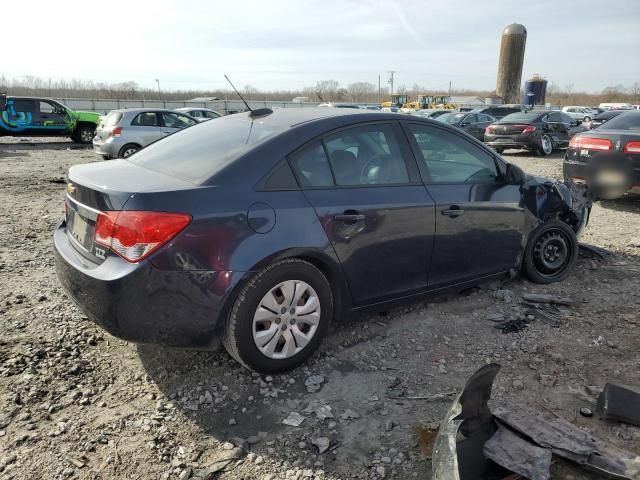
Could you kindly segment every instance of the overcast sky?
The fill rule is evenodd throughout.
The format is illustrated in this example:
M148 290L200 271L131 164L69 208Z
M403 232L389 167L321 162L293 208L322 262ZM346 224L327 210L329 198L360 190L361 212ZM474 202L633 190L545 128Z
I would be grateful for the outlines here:
M226 0L110 0L101 2L82 0L2 1L2 48L0 54L0 74L21 77L28 74L49 78L78 78L106 82L135 81L143 86L154 87L158 77L163 89L210 89L226 87L222 73L228 73L237 86L251 85L263 90L298 89L324 79L337 79L343 86L356 81L376 83L381 73L383 86L390 70L396 70L396 86L417 84L432 89L446 89L450 80L455 88L495 90L500 36L504 27L513 22L525 24L528 33L522 81L538 72L560 87L573 83L574 90L598 91L609 85L628 85L640 80L640 0L441 0L340 1L336 0Z

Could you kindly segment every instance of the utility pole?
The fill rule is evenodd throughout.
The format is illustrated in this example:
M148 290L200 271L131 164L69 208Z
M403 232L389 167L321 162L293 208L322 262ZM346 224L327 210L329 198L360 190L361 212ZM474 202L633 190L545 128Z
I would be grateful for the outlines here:
M162 99L162 95L160 85L159 79L157 78L156 77L155 81L157 84L158 91L160 98L161 99Z
M378 99L377 97L378 104L380 104L381 90L381 82L380 73L378 76Z
M452 83L450 80L449 85L448 95L450 98L451 94L451 87Z
M389 81L390 86L391 90L391 95L393 95L394 91L394 77L395 71L389 71L390 76Z

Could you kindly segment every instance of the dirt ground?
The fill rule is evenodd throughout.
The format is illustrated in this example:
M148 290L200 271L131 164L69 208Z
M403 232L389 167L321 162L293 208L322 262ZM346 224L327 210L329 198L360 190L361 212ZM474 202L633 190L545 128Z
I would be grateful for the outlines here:
M503 285L494 283L455 295L373 316L352 318L334 327L318 353L306 365L284 376L258 376L239 367L224 351L195 352L136 345L115 338L88 322L62 291L54 274L51 233L63 214L64 176L70 165L98 160L92 152L64 141L41 143L4 138L0 144L0 257L0 431L0 479L182 479L195 478L246 479L431 478L430 449L423 429L438 426L452 399L430 400L419 397L458 392L475 369L490 361L503 365L494 388L495 401L506 399L549 410L617 446L640 454L640 428L579 415L579 407L594 407L592 393L607 382L640 385L640 197L597 203L582 241L609 249L613 254L602 261L581 257L572 275L562 283L542 287L518 278ZM559 308L557 328L536 318L518 333L503 333L495 327L497 317L524 317L523 294L534 292L570 296L576 304ZM544 159L513 151L505 156L531 173L560 178L562 151ZM556 462L554 478L599 478ZM299 428L282 423L293 411L305 417Z

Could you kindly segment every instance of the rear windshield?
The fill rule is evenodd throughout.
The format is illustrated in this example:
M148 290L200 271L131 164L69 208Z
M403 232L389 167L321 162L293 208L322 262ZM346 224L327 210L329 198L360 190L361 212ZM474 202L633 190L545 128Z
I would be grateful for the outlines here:
M287 127L276 125L269 125L259 118L252 120L246 113L222 117L213 122L204 122L184 129L146 147L127 159L131 163L196 184L203 183L256 145L274 136Z
M608 129L625 130L631 130L636 131L640 130L640 112L629 112L617 116L608 121L602 128Z
M118 112L112 111L107 116L105 120L105 126L110 127L112 127L118 124L123 115L123 113L122 112Z
M506 116L499 121L499 123L523 122L533 121L537 119L541 116L540 112L515 112L517 113L512 113Z

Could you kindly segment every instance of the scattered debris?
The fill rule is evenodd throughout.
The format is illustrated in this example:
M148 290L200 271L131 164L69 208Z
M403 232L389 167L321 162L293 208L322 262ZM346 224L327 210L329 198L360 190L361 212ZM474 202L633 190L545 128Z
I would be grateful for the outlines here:
M305 385L309 393L313 393L318 391L321 389L321 385L325 382L325 377L322 375L312 375L305 380Z
M415 426L413 430L416 436L417 444L422 454L430 458L434 443L439 430L437 425L428 425L424 426Z
M296 427L299 427L306 418L300 414L296 412L291 412L287 418L283 420L283 424Z
M615 420L626 423L640 426L640 390L633 387L607 383L604 388L598 399L597 408L597 412L601 418L609 420Z
M522 298L530 302L563 305L572 305L576 303L575 300L568 297L562 297L554 295L547 294L543 294L525 293Z
M314 413L319 420L323 420L327 418L334 418L331 406L324 404L317 400L313 400L303 411L306 413Z
M592 245L587 244L579 243L579 255L588 258L604 260L606 256L611 256L612 254L609 250L599 247Z
M329 438L325 437L319 437L312 439L311 443L317 447L318 449L318 453L321 454L325 452L329 449L330 442Z
M360 418L360 415L356 412L350 409L346 409L340 416L341 419L346 420L352 419L356 419Z
M505 289L499 289L494 292L494 297L497 299L506 303L511 303L513 302L515 297L513 292L511 290Z
M582 416L587 417L592 417L593 413L593 412L590 408L586 407L581 407L579 411Z

